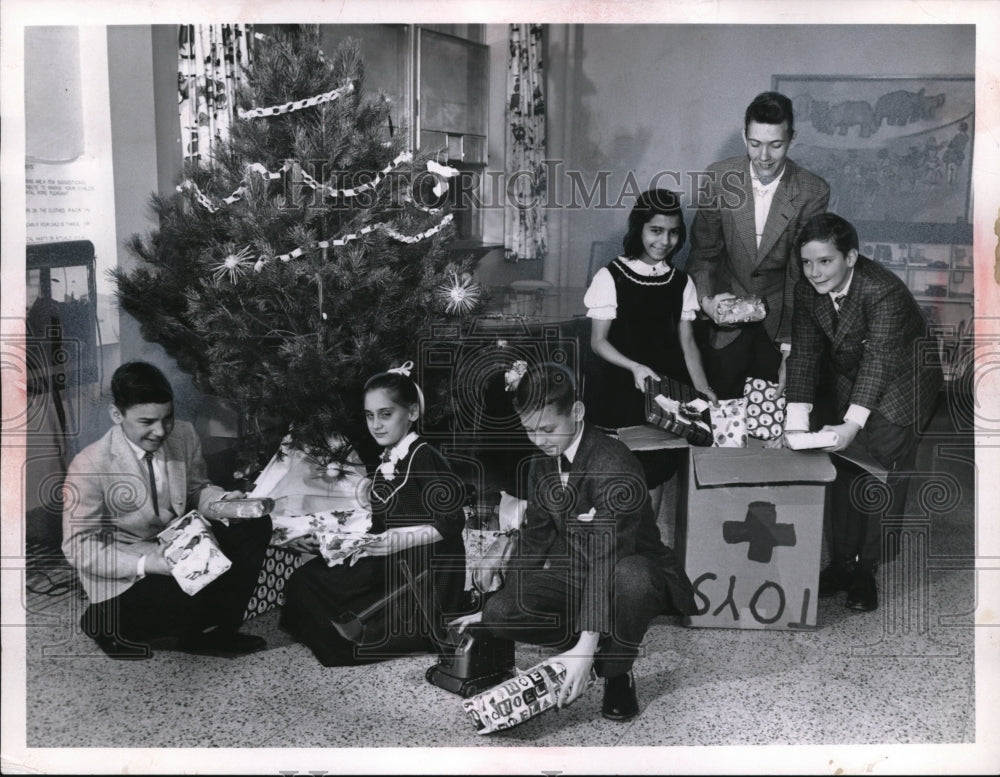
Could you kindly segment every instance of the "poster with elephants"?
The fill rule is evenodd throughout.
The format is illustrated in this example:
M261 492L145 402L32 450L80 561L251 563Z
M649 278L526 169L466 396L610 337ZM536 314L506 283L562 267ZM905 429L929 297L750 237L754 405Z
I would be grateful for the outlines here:
M969 222L975 105L975 86L973 76L885 77L774 75L773 87L793 99L796 135L790 154L797 162L826 179L832 188L829 209L853 221L910 224L963 225Z

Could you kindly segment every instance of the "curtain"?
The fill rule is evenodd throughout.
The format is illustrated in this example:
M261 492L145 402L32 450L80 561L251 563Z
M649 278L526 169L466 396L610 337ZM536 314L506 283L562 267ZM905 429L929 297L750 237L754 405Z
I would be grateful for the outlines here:
M505 144L505 169L507 185L507 197L505 201L505 259L510 262L544 259L547 249L547 215L544 209L547 187L545 160L545 113L542 24L511 24L509 31L509 42L507 86L508 98L505 114L506 135Z
M210 155L213 143L219 139L227 137L233 117L236 93L242 78L242 68L250 62L251 51L252 25L213 24L209 25L180 25L178 45L178 76L179 110L183 155L185 160L207 159Z

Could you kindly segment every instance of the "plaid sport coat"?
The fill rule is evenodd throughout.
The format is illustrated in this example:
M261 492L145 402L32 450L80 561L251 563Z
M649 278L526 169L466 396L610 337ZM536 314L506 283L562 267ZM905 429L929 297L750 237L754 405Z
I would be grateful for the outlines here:
M792 350L787 363L787 398L789 402L813 402L821 359L831 366L838 412L844 412L851 403L879 412L896 425L915 425L919 431L929 418L942 383L942 377L936 339L929 335L923 314L906 285L895 274L867 258L858 256L849 292L842 302L837 322L829 295L817 293L804 277L795 286Z
M690 234L691 249L685 269L697 286L699 298L729 291L738 296L757 295L766 301L768 312L764 325L770 337L781 342L791 342L791 334L794 287L800 275L799 266L793 255L793 241L800 227L815 215L826 211L829 199L829 187L824 180L789 160L773 198L759 248L756 243L755 211L749 158L745 156L729 158L709 165L705 191L699 194L698 208ZM712 328L712 347L720 348L732 342L740 330Z

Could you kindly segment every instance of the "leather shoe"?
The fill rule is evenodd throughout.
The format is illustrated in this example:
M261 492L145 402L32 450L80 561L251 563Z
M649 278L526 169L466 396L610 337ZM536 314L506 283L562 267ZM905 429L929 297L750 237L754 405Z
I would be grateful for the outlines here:
M119 638L113 635L92 635L93 639L108 657L118 660L143 660L151 658L153 653L148 644L136 643L129 642L123 638Z
M634 679L631 671L612 678L606 678L602 708L602 714L604 718L617 721L626 721L636 716L639 711Z
M818 596L824 598L832 596L849 588L854 574L854 563L850 561L841 561L832 563L820 572L818 590Z
M848 589L846 603L847 608L860 611L875 611L878 607L877 583L873 571L865 570L860 568L855 571Z
M267 645L266 641L261 637L228 630L217 629L187 638L179 646L180 651L191 654L221 657L234 657L251 654L266 649Z

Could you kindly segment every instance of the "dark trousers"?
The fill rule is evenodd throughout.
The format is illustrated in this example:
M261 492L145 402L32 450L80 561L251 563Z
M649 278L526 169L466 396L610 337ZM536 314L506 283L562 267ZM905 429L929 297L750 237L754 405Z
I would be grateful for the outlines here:
M890 422L878 412L872 412L867 423L854 442L870 454L888 473L886 488L873 476L851 464L837 462L837 478L832 489L831 512L828 528L828 537L832 560L841 563L853 560L866 569L873 570L882 558L882 516L900 516L904 514L910 478L915 466L918 438L912 426L900 426Z
M316 558L297 569L288 580L285 590L286 597L279 624L298 641L307 645L323 666L346 666L385 660L413 653L434 650L430 626L420 606L430 607L429 597L419 604L397 563L404 555L414 578L429 567L430 546L421 546L405 553L386 557L364 557L351 566L343 564L329 568L323 558ZM349 639L334 623L349 624L357 615L362 632L357 639ZM419 591L425 583L425 575L417 582ZM440 614L429 610L434 618Z
M506 576L504 586L486 600L481 625L497 637L565 649L571 647L579 637L576 627L583 581L572 581L565 571L511 569ZM642 555L633 555L618 559L614 568L610 633L601 635L595 661L596 674L603 677L620 676L631 669L648 626L653 618L665 612L668 606L667 583L661 559Z
M761 323L754 323L743 326L735 340L720 349L710 345L712 323L701 321L695 327L696 336L707 380L719 399L729 399L742 397L746 377L754 377L776 382L781 361L780 349L776 346Z
M193 596L184 592L172 576L155 574L144 577L119 596L88 606L81 619L81 627L87 635L95 638L114 637L123 642L142 645L155 638L188 638L212 627L235 631L242 623L248 601L255 589L272 531L271 519L267 517L236 523L228 527L216 521L211 522L212 531L222 552L232 563L230 569Z

